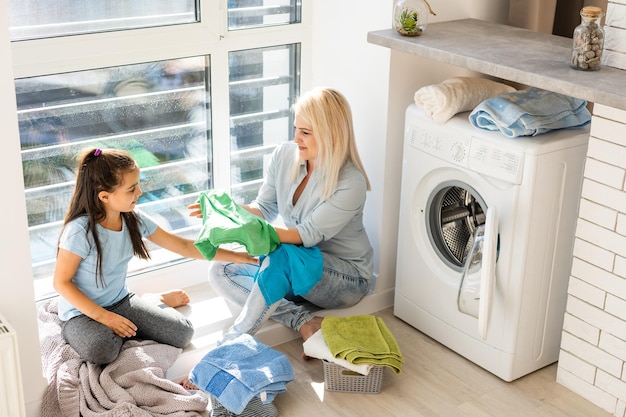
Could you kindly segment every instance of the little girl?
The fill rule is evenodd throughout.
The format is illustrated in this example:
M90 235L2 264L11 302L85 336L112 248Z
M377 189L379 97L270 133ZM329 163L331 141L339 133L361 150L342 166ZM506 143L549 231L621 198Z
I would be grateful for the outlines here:
M140 170L130 154L121 150L91 149L80 158L73 197L64 220L64 226L59 240L53 284L60 296L59 309L63 336L82 358L99 365L108 364L117 357L126 338L148 339L182 348L189 344L193 335L193 326L185 316L171 308L163 308L129 292L125 281L129 262L135 255L143 259L150 257L144 237L159 246L190 258L204 259L191 240L174 235L159 227L154 220L136 209L136 203L142 192L139 185ZM258 260L243 252L234 252L219 248L214 260L257 264ZM183 291L164 293L160 299L169 306L181 305L188 301Z

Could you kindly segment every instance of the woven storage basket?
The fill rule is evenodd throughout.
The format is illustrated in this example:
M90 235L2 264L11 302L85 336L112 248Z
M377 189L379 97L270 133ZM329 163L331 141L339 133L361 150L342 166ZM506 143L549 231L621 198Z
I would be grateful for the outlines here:
M336 364L323 360L323 365L324 369L325 389L329 391L352 393L376 394L380 392L384 370L384 366L373 366L367 376L354 372Z

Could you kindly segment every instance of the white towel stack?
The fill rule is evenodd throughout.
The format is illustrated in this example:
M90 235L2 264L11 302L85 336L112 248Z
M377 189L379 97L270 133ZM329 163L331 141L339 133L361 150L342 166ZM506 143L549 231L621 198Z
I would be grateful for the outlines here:
M416 91L414 96L415 104L420 108L431 118L438 123L444 123L456 114L463 112L472 110L484 100L506 93L516 91L516 89L508 85L483 78L477 77L455 77L446 80L439 84L435 84L423 87Z

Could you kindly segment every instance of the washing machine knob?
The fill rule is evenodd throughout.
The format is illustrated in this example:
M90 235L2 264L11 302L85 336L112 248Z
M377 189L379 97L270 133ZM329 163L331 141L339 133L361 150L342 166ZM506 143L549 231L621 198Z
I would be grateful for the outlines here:
M457 142L452 145L451 154L452 152L452 157L455 161L459 162L463 160L465 157L466 152L463 143Z

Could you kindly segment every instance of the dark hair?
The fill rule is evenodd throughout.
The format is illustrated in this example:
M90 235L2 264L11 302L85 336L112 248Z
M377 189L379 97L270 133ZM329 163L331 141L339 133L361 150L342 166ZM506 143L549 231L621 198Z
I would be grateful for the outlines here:
M105 218L105 210L98 196L101 191L113 192L122 183L123 175L137 168L137 164L131 155L126 151L114 149L92 149L82 154L79 160L75 188L70 205L66 213L63 228L70 222L82 216L87 216L88 220L86 228L87 237L91 232L95 243L97 252L96 277L96 283L106 287L102 272L102 247L98 234L97 224ZM143 259L149 259L150 256L140 230L140 221L135 211L121 213L123 219L129 232L135 255Z

